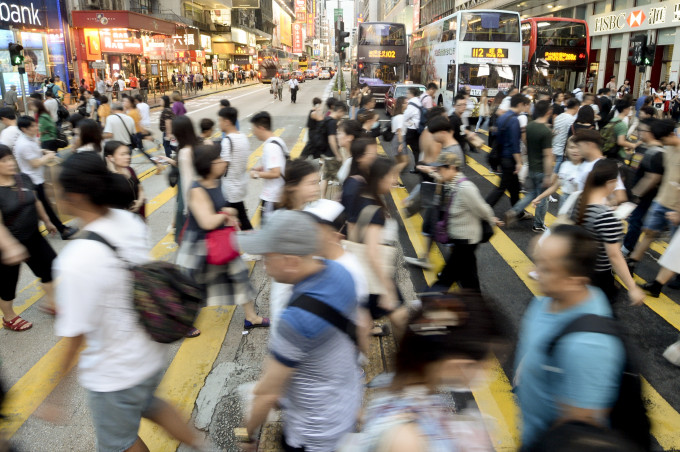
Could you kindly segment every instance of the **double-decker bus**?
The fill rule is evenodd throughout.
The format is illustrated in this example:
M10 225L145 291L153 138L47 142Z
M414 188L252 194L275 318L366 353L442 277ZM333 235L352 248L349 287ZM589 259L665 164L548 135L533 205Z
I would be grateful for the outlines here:
M280 73L281 69L287 69L291 71L296 69L298 64L298 57L279 49L268 48L259 50L258 53L259 74L262 83L271 83L271 79L276 75Z
M352 87L366 83L374 95L376 102L384 102L384 95L394 83L404 82L406 72L407 56L407 38L405 25L398 23L376 22L366 22L359 24L355 39L356 57L356 71L352 77Z
M538 91L551 92L558 90L570 92L580 84L586 82L590 48L590 42L587 21L575 19L552 17L532 18L522 20L523 59L526 65L526 69L523 84L535 87Z
M454 96L462 89L469 90L470 95L477 97L487 88L489 98L514 86L519 86L522 67L522 48L519 13L510 11L492 10L462 10L417 30L413 34L413 43L410 50L410 77L413 82L425 85L433 81L440 87L435 100L438 105L444 106L447 110L451 109Z

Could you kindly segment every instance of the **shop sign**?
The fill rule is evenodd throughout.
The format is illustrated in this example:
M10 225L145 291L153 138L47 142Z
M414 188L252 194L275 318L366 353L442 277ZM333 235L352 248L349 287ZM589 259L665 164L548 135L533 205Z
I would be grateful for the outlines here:
M588 25L591 36L619 33L634 31L641 31L660 28L677 27L680 22L680 2L667 2L657 3L616 11L594 15L588 18Z
M47 7L41 1L36 8L35 2L23 2L0 1L0 25L4 26L9 25L21 25L37 27L42 27L47 25L46 16Z
M101 51L99 30L95 29L84 29L84 35L86 55L86 59L89 61L101 59Z
M249 55L256 55L256 51L255 48L249 46L235 45L232 54Z
M303 24L300 22L295 22L293 25L293 53L300 54L303 52L304 39L303 34Z
M211 36L203 34L200 35L200 40L202 49L206 52L212 52L211 37Z
M175 47L184 50L195 50L200 49L200 36L198 30L194 28L188 27L177 27L176 31L172 37Z
M116 28L128 28L138 30L143 30L161 34L170 35L175 32L175 24L162 20L153 18L146 15L125 11L96 11L79 10L71 12L74 27L79 28L97 28L101 29Z
M299 22L305 22L306 20L306 7L305 0L295 0L294 8L295 12L296 21Z
M143 54L142 47L142 40L131 36L127 29L99 29L101 48L102 52L107 52L139 55Z
M201 50L196 50L194 51L189 51L191 61L196 62L205 63L206 59L205 58L205 53Z
M258 0L232 0L232 8L252 8L256 9L260 8L260 1Z
M103 60L96 60L98 61L94 61L91 63L91 67L94 69L105 69L106 67L106 62Z

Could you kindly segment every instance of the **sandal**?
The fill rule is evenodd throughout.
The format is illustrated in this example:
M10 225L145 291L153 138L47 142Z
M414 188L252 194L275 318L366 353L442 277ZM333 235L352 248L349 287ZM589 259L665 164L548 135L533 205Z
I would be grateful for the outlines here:
M201 331L200 330L196 328L192 328L185 336L185 338L193 338L198 337L201 333Z
M261 323L253 323L247 320L244 320L244 328L247 330L255 328L266 328L270 327L270 319L265 317L263 317Z
M385 324L381 324L383 325L377 325L373 328L380 328L380 332L371 332L371 336L376 337L384 337L389 335L390 334L390 330L389 325Z
M13 331L20 332L25 331L32 328L33 324L23 319L17 315L12 321L8 321L3 317L3 323L4 327L8 329Z

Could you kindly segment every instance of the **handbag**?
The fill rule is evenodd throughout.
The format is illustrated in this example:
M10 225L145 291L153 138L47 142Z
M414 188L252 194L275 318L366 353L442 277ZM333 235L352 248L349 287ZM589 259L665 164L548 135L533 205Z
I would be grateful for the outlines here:
M448 233L448 222L450 209L455 199L458 189L456 189L451 195L450 199L444 212L440 220L436 222L434 229L434 238L436 242L443 244L447 244L451 243L451 239ZM464 181L469 180L464 177L458 181L457 185Z
M207 248L206 262L211 265L223 265L227 264L239 256L239 251L234 245L235 241L236 227L226 227L206 232L206 250Z
M368 290L370 294L383 295L387 293L387 288L383 286L375 271L371 265L368 257L369 251L367 246L363 243L365 236L365 231L371 219L380 207L375 205L371 205L363 208L354 227L348 237L349 240L344 240L342 243L346 250L356 256L361 265L361 271L365 276L368 283ZM385 245L379 245L379 251L378 255L380 264L386 274L390 276L394 276L396 251L393 246Z
M387 142L391 142L393 139L395 134L393 133L391 129L391 125L388 125L384 130L383 128L382 135L383 139Z
M168 182L170 186L170 187L174 187L178 184L179 180L180 174L179 168L176 166L171 166L170 170L168 174Z
M56 139L57 148L59 149L63 148L68 147L69 143L67 136L61 130L57 130Z

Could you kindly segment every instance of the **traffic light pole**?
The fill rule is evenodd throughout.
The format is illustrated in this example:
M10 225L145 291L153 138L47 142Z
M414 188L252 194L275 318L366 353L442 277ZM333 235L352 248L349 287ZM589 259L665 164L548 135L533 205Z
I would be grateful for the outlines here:
M28 110L26 96L26 91L25 86L24 79L23 75L25 74L25 67L22 63L18 70L19 72L19 77L21 90L22 94L22 98L24 109L24 115L28 115Z

